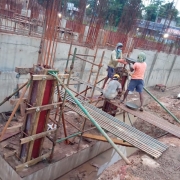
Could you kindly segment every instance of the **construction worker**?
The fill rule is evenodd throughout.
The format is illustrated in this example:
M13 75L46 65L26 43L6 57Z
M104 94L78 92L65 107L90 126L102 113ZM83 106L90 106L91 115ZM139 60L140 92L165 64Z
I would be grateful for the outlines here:
M105 98L110 99L114 99L118 94L118 92L122 92L122 87L119 81L120 76L117 74L116 73L113 77L113 78L105 88L104 90L103 88L103 96L104 94Z
M114 49L111 53L111 59L108 65L108 70L107 68L108 73L106 79L105 77L104 83L102 87L103 90L105 86L105 85L109 78L111 78L111 80L114 74L114 70L118 64L118 62L122 63L123 64L127 64L125 60L123 59L122 58L122 49L123 45L122 43L118 43L116 46L115 51Z
M144 80L143 82L145 72L147 65L145 62L146 58L146 57L145 53L141 52L141 54L140 52L137 58L137 62L135 62L132 66L130 63L130 71L134 73L131 75L131 79L127 89L124 95L124 97L122 101L120 102L123 103L127 96L129 91L134 91L135 88L136 90L139 94L140 98L140 111L143 111L143 104L144 100L143 98L143 94Z

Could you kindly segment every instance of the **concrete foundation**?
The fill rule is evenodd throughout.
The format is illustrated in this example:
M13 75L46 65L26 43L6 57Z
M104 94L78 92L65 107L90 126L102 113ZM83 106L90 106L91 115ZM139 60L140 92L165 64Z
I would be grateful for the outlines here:
M0 157L0 178L3 180L12 180L10 179L17 180L38 180L42 179L47 180L53 180L61 176L70 171L76 167L91 159L101 153L107 150L111 147L108 143L102 142L96 142L93 146L89 147L86 148L67 157L64 157L58 160L58 158L54 157L55 161L49 164L45 161L33 166L33 167L26 168L22 171L20 172L16 172L7 162L1 155ZM119 146L120 150L126 155L126 151L125 147Z

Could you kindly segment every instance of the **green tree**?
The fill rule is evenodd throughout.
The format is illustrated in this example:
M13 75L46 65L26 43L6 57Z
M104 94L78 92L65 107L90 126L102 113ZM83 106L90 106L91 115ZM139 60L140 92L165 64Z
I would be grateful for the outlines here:
M179 15L176 19L176 26L180 27L180 18Z
M158 17L162 18L166 18L170 16L172 17L169 19L176 19L177 15L178 15L178 11L174 6L173 2L164 4L161 3L164 1L160 0L154 0L150 5L144 8L145 14L145 18L146 20L155 22L157 18Z
M131 30L135 19L143 17L141 16L143 7L144 7L141 0L127 0L125 5L123 9L123 14L122 12L121 20L119 24L118 30L125 33L129 33Z
M176 19L178 15L178 11L174 6L173 2L169 3L167 3L163 5L162 4L159 11L159 15L158 16L162 18L166 18L168 16L166 15L171 15L174 20Z
M101 18L102 18L105 23L107 20L112 24L117 25L119 21L122 14L123 8L126 2L126 0L88 0L86 4L90 6L86 9L86 12L87 16L96 15Z
M126 0L119 0L121 1L116 0L112 1L114 0L110 0L108 6L109 7L107 13L105 14L107 14L106 18L110 20L108 21L112 21L112 23L116 26L117 26L119 22L123 12L123 9L126 3Z
M47 2L47 0L37 0L38 3L42 5L45 5L43 4Z
M146 20L155 22L156 18L158 15L160 6L162 5L163 0L152 0L150 5L145 7L144 6L145 15L144 17Z
M158 6L157 6L154 4L150 4L150 5L144 8L145 12L145 18L146 20L155 22L157 16L158 10Z

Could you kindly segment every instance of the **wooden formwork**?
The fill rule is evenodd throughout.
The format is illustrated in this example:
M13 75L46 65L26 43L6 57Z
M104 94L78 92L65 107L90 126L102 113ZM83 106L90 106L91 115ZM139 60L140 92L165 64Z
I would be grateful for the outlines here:
M50 109L44 110L41 111L39 107L42 106L53 103L52 102L54 93L54 89L56 84L56 80L46 80L45 76L43 80L43 76L41 80L35 80L31 83L30 87L28 100L29 104L36 107L31 113L26 113L25 119L22 130L23 132L21 138L25 138L26 136L30 136L44 132L47 128L47 122L49 118L49 115ZM40 156L42 148L42 145L44 138L41 138L34 141L32 141L26 144L22 144L20 148L19 157L25 161L28 161L34 158L36 158ZM43 75L47 75L47 70L45 69L39 72Z

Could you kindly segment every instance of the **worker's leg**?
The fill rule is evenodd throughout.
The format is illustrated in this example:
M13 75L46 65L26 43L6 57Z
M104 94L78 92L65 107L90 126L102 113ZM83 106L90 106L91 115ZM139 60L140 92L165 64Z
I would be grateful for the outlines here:
M143 93L144 81L142 80L138 80L138 84L136 88L136 91L139 92L140 102L140 111L143 111L143 106L144 100Z
M108 70L107 68L108 73L106 78L105 79L103 84L102 89L104 89L105 85L107 82L109 78L113 78L114 72L114 68L108 66Z
M129 92L130 91L134 91L134 90L136 86L136 80L132 79L131 79L127 89L125 93L122 101L120 102L123 103L127 96Z
M144 99L142 91L140 94L139 92L140 100L140 111L143 111L143 107Z
M125 93L122 101L120 102L123 103L127 96L129 92L128 88Z

